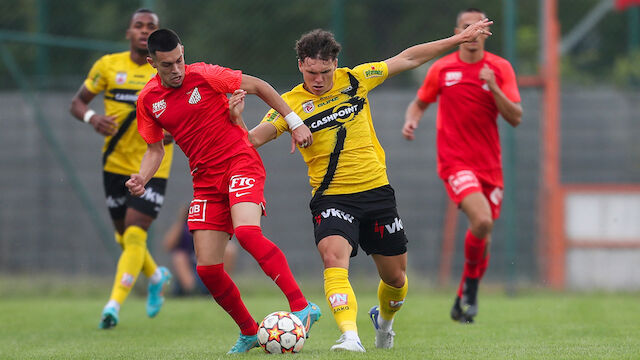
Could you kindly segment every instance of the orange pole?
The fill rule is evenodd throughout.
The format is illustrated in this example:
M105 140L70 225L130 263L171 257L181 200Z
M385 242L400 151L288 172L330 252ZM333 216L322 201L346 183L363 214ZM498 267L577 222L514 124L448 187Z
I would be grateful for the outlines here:
M442 286L447 286L451 278L452 264L452 260L455 249L455 239L458 220L458 210L457 206L454 202L449 200L447 206L444 222L442 246L441 251L439 275L439 284Z
M542 202L540 208L541 212L542 228L541 232L543 248L542 254L546 260L542 262L546 280L552 288L560 290L565 286L565 254L566 250L563 229L563 205L560 181L560 107L559 60L559 25L557 15L557 0L544 0L545 60L543 75L545 85L543 99L543 107L544 121L542 127Z

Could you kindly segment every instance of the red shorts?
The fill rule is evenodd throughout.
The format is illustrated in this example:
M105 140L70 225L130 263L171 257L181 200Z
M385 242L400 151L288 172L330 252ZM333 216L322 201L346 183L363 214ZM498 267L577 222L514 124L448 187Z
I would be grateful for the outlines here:
M471 193L482 192L488 200L491 210L493 219L497 219L500 213L503 195L503 188L488 181L484 180L481 176L477 176L472 170L465 170L457 169L444 174L443 179L444 185L450 198L459 206L462 200Z
M264 215L265 201L263 192L266 174L261 160L254 148L250 150L236 155L219 165L212 167L196 170L193 175L194 198L190 205L188 217L188 223L190 231L199 230L217 230L233 234L233 227L230 210L233 205L242 202L250 202L262 205Z

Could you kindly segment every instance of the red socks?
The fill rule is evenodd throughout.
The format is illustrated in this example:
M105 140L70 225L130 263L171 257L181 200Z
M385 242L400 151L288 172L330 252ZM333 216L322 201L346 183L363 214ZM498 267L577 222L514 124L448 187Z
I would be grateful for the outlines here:
M241 299L239 290L235 284L224 270L222 262L221 264L202 266L197 266L197 272L201 279L208 289L215 300L234 320L240 328L242 334L247 335L256 335L258 327L256 322L249 313Z
M465 250L465 260L461 282L458 291L458 296L462 296L463 287L466 278L480 279L484 274L488 266L489 258L489 253L485 255L487 242L486 239L479 239L472 234L470 230L467 230L464 244Z
M235 230L235 234L241 246L254 257L266 275L272 279L288 299L291 311L298 311L303 309L307 306L307 302L292 274L285 257L281 250L273 243L263 236L260 226L238 226Z

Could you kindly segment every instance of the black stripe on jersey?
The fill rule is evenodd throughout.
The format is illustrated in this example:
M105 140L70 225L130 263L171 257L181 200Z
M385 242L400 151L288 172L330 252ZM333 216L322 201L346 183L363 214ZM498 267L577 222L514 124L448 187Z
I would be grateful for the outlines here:
M342 126L338 131L336 135L336 144L330 156L329 163L327 167L327 171L324 176L322 182L318 188L314 196L321 196L328 188L336 172L341 152L343 150L347 132L346 127Z
M350 83L350 87L343 91L343 93L351 97L354 97L357 93L358 88L359 86L359 82L355 76L354 76L350 73L348 73Z
M103 157L102 161L104 166L106 163L108 157L114 150L118 142L126 132L136 117L136 109L130 112L124 120L117 132L109 141L106 149L104 153L103 152Z
M114 101L128 104L135 105L138 95L139 90L125 89L112 89L110 91L111 95L105 94L104 98Z

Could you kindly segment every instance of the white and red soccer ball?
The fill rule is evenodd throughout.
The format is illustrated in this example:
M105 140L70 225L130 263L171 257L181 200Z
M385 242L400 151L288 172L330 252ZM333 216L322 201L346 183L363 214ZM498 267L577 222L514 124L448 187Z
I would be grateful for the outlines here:
M260 324L257 335L259 344L266 352L271 354L288 353L297 353L301 351L305 341L306 335L305 328L300 319L290 312L283 311L279 311L268 314Z

